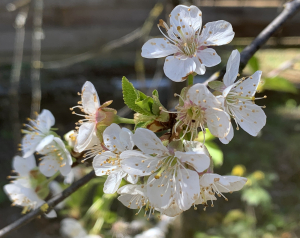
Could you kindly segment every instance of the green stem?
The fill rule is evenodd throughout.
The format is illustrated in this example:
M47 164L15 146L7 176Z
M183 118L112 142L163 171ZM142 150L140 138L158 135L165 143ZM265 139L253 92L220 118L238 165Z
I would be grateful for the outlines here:
M194 77L191 73L188 77L188 86L190 86L194 84L193 79Z
M121 117L118 116L116 120L115 119L115 123L120 124L120 123L129 124L135 124L134 119L125 118Z

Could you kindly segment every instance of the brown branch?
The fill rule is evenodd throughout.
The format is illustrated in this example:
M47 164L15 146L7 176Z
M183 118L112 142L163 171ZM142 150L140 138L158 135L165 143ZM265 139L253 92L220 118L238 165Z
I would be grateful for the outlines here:
M290 2L289 2L284 5L284 9L266 28L253 40L251 44L246 47L241 53L241 58L239 71L241 72L245 67L250 59L267 41L283 24L285 22L290 18L299 10L300 6L300 0L295 0ZM226 71L226 67L223 68L223 69L215 73L207 80L203 83L206 85L210 82L216 80L221 80L223 77Z
M87 183L92 179L96 177L94 170L79 180L74 183L66 189L60 194L57 195L46 202L47 203L49 207L48 211L52 210L55 206L68 197L76 191L81 187ZM37 217L43 214L43 212L41 208L43 205L42 206L34 210L16 221L0 230L0 237L4 237L5 236L14 230L15 230L30 222Z

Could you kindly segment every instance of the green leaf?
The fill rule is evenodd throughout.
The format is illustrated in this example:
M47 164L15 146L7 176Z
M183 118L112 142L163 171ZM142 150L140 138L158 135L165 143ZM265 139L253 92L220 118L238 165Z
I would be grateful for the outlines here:
M223 153L217 144L211 141L207 142L206 141L205 145L207 148L211 156L215 166L217 167L222 165L223 163Z
M152 93L153 103L154 101L152 108L152 110L153 114L158 115L160 115L160 107L164 108L164 107L161 103L159 99L159 95L157 91L158 90L154 90Z
M129 81L126 77L123 77L122 80L123 98L126 105L131 109L136 112L146 115L150 115L152 114L144 110L139 106L136 103L136 101L140 101L142 97L143 98L147 96L143 94L135 89L133 85Z
M281 77L277 76L273 78L265 78L264 80L263 89L272 90L276 91L287 92L297 94L297 89L294 84L287 80Z
M259 71L259 62L257 57L253 56L248 62L248 63L250 67L253 71L253 73L257 71L258 69Z
M219 81L211 81L213 82L209 82L208 85L211 89L218 91L222 91L222 88L225 88L225 86L223 82Z
M139 94L140 97L136 100L135 104L141 108L144 112L143 114L147 115L151 115L153 114L152 111L153 99L140 92L139 91L140 96Z

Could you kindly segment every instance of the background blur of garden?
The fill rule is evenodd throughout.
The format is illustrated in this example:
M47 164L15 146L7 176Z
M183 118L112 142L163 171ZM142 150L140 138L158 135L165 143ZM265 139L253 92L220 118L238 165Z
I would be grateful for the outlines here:
M157 87L162 102L170 111L175 105L174 92L178 93L185 83L174 83L165 77L162 70L164 60L144 59L140 56L142 45L147 39L161 35L156 26L159 19L166 19L176 4L194 4L201 9L203 16L203 23L219 20L226 20L231 23L236 34L232 43L216 49L222 58L222 64L208 69L205 75L195 77L196 82L202 82L215 72L224 66L232 50L236 49L240 51L281 12L285 0L194 0L189 2L174 0L44 0L42 30L39 36L42 40L41 47L40 81L42 94L41 109L49 109L56 118L55 126L61 136L73 129L78 118L70 113L69 108L76 105L80 98L77 94L85 81L90 80L94 84L102 102L113 99L112 107L116 108L122 116L130 116L132 112L125 109L121 91L121 79L124 75L140 90L148 94ZM266 105L267 124L256 139L240 129L228 145L223 145L216 139L210 137L206 144L214 159L216 172L220 174L232 174L247 177L249 180L243 190L227 196L229 201L219 199L213 208L208 206L207 211L190 209L171 222L166 237L179 238L250 238L254 237L271 238L300 238L300 98L299 94L300 82L300 11L282 27L250 61L243 74L248 75L259 69L263 71L264 85L259 89L262 96L267 94L267 99L256 101L260 105ZM6 177L10 174L12 157L18 153L17 146L21 137L20 128L30 115L32 95L32 41L34 13L33 3L41 0L0 0L0 168L0 229L21 217L21 208L10 207L10 202L1 187L9 182ZM154 216L148 222L142 212L136 217L134 211L127 208L116 200L116 195L103 194L103 178L96 178L82 188L67 200L56 219L37 219L7 236L11 238L25 237L36 238L48 238L61 237L59 232L61 220L66 217L72 217L81 221L87 231L106 237L133 237L144 230L157 226L158 219ZM24 50L20 80L17 94L11 89L12 69L17 66L13 64L13 56L16 51L16 36L21 36L25 29ZM89 163L79 166L77 177L91 170ZM22 27L22 20L26 19L25 28ZM19 21L15 24L16 16Z

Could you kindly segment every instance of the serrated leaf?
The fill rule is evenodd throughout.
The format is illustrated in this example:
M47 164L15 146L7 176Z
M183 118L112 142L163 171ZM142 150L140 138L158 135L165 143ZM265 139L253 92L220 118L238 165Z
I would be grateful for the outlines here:
M263 89L278 91L292 93L296 94L297 93L297 89L294 84L284 78L277 76L273 78L265 78L264 80Z
M152 97L154 101L153 108L153 112L154 114L160 116L158 115L162 114L161 109L160 111L160 107L166 110L164 106L162 104L159 99L159 95L157 91L158 90L154 90L152 94L153 95Z
M226 87L223 82L219 81L211 81L213 82L209 82L208 85L211 89L221 92L224 91L222 90L226 88Z
M140 93L140 92L135 89L133 85L129 81L126 77L123 77L122 80L123 98L125 103L128 107L134 111L143 114L150 115L152 114L148 112L143 110L141 107L136 104L136 101L140 99L140 97L143 97L143 93L141 96Z
M145 112L143 113L147 115L151 115L153 114L152 111L153 99L150 97L145 97L147 98L142 97L141 99L137 99L135 103L138 106Z
M155 88L155 90L153 90L152 95L157 97L158 99L159 97L158 92Z

